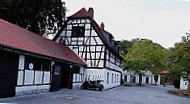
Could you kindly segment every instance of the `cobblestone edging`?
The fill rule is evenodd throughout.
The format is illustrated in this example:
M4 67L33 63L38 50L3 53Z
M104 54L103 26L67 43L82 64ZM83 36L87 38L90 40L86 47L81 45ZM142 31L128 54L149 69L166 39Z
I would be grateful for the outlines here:
M25 90L17 92L15 96L19 96L30 95L39 94L49 92L49 89L35 89L33 90Z

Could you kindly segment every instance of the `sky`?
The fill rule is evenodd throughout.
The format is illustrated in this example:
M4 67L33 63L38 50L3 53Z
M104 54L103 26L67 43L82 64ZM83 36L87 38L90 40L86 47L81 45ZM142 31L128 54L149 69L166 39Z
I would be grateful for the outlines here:
M66 14L69 16L75 13L79 10L84 7L87 9L92 6L94 10L94 17L95 21L99 24L104 21L105 26L105 30L110 31L108 32L112 33L115 38L115 40L130 40L136 38L143 38L150 39L166 48L173 47L176 42L180 42L181 41L181 37L186 35L187 32L190 32L190 0L62 0L66 2L66 6L68 10Z

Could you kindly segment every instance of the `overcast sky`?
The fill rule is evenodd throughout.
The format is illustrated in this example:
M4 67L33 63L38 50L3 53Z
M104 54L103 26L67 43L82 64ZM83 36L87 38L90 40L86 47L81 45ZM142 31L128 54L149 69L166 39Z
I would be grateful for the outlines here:
M66 6L68 9L67 16L71 15L79 10L84 7L87 9L90 7L93 7L95 12L95 19L98 24L102 23L103 21L105 25L105 29L113 34L116 40L120 40L125 39L130 40L136 38L145 38L150 39L157 43L161 44L162 46L167 48L169 47L173 47L173 46L175 42L179 42L181 40L181 36L185 35L186 32L189 32L190 28L190 0L62 0L66 2Z

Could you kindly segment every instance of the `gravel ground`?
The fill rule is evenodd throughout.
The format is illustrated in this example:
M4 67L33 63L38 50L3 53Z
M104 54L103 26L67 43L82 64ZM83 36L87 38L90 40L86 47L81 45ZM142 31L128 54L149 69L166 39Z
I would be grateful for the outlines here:
M102 92L97 91L93 91L76 89L71 90L67 89L64 89L60 91L54 92L50 92L41 94L22 96L14 97L10 98L6 98L0 99L0 104L50 104L190 104L190 99L188 98L178 96L167 93L168 90L174 89L173 87L169 86L165 87L161 86L135 86L129 87L122 86L106 91L100 91Z

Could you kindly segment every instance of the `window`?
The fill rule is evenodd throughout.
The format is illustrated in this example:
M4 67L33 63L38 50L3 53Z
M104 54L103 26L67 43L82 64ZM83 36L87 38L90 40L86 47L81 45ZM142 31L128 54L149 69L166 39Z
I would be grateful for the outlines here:
M51 65L51 63L49 61L37 58L35 58L27 56L25 59L25 68L26 70L30 70L45 71L50 71Z
M114 79L114 74L112 74L112 84Z
M23 70L24 72L19 71L18 73L20 73L19 76L20 79L18 79L18 83L16 84L21 85L29 85L46 84L50 84L50 80L51 80L50 78L51 74L50 69L51 71L51 61L39 58L32 57L28 56L25 56L25 61L24 70Z
M109 59L108 59L110 62L111 52L109 52L109 53Z
M117 73L117 82L119 82L119 75Z
M109 73L107 73L107 84L109 84Z
M116 82L116 73L115 75L115 84Z
M135 83L136 83L136 76L132 76L132 82Z
M127 76L125 74L124 79L124 81L128 82L127 81Z
M83 26L73 26L72 29L72 37L84 37L85 27Z

